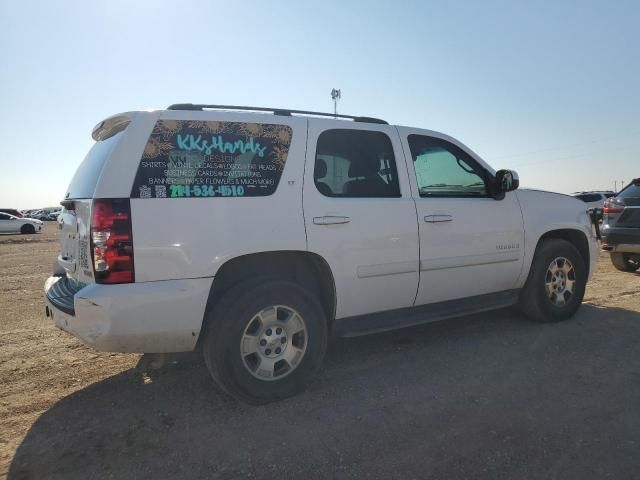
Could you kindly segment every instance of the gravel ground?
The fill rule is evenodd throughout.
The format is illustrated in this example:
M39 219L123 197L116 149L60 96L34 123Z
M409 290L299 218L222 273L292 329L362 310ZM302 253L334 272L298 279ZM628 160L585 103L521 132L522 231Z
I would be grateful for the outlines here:
M54 328L45 317L41 290L57 252L55 224L47 224L43 235L0 236L0 475L15 479L68 478L248 478L513 479L605 479L640 478L640 275L616 272L605 255L587 291L585 305L573 320L553 325L533 324L511 309L360 338L331 340L324 367L308 392L291 399L261 407L249 407L217 394L200 359L190 355L146 377L133 373L140 355L95 353L70 336Z

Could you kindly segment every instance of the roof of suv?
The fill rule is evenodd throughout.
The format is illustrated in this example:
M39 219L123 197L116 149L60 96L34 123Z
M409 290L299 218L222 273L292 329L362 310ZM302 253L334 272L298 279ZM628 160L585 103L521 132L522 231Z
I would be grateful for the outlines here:
M376 118L363 116L356 116L333 113L275 108L242 106L224 105L200 104L184 103L170 105L166 110L182 110L195 111L212 110L216 109L221 110L231 110L255 112L270 112L275 115L284 116L300 115L319 116L346 119L350 119L356 122L383 124L389 124L384 120Z

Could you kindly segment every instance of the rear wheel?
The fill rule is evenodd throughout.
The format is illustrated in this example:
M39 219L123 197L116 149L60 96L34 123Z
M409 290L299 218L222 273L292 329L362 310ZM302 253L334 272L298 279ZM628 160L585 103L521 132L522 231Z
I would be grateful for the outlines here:
M635 256L631 254L621 253L610 253L611 261L613 265L617 270L625 272L634 272L640 268L640 256Z
M585 261L575 247L568 241L560 239L543 240L536 250L529 275L520 297L519 306L522 312L532 319L541 322L554 322L564 320L575 314L582 302L585 290L587 277Z
M29 224L26 224L22 226L20 231L22 235L23 234L34 234L35 232L35 228L33 225Z
M255 404L266 403L291 396L302 391L321 363L325 353L327 338L327 323L323 309L313 295L295 283L282 281L246 282L226 292L208 315L203 348L205 362L213 378L222 389L236 398Z

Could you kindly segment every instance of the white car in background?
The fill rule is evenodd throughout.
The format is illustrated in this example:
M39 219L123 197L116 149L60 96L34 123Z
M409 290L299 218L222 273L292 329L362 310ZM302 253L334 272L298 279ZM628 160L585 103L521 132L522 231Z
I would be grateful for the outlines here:
M0 213L0 233L14 233L31 234L39 232L42 230L43 222L39 220L28 218L19 218L9 214L4 213Z
M616 195L613 191L591 191L589 192L578 192L571 194L576 198L583 201L586 205L588 209L602 209L604 204L605 200Z

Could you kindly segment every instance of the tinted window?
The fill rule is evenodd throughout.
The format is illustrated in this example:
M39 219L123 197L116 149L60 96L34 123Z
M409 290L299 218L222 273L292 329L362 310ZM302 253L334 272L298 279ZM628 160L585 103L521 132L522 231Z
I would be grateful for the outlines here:
M324 131L318 138L315 158L314 179L317 188L323 195L333 197L400 197L400 192L394 155L391 141L387 135L381 132L342 129Z
M576 195L576 197L586 203L594 202L602 200L602 198L600 194L578 194L580 195Z
M436 138L417 135L410 135L408 139L416 175L420 197L439 196L469 197L487 196L487 189L485 181L485 171L467 154L458 147L448 142Z
M292 136L292 128L286 125L230 122L168 120L158 120L146 144L131 193L132 198L164 198L265 196L275 192L286 161Z
M96 142L87 154L75 173L67 189L67 193L66 198L92 198L100 175L107 160L115 147L124 134L121 132L105 140Z
M631 183L620 192L617 196L617 198L623 199L624 203L629 206L640 206L640 183Z
M0 213L0 220L9 220L10 218L10 216L6 214L2 213Z

